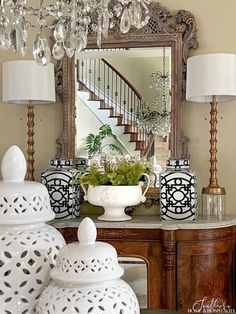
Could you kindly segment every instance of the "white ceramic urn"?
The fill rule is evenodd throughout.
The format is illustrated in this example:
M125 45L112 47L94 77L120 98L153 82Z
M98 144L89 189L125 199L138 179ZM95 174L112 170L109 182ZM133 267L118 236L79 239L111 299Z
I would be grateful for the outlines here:
M123 274L123 268L118 264L117 253L113 246L102 242L96 242L96 229L95 225L91 219L87 217L81 223L78 230L78 236L79 242L66 245L59 253L56 266L51 272L52 281L44 291L39 300L36 309L36 314L57 314L61 313L66 314L75 314L79 313L84 314L90 313L99 314L140 314L138 301L133 291L127 283L120 279Z
M111 185L105 185L95 186L89 185L87 190L84 185L81 185L85 193L84 198L86 200L90 203L94 205L101 206L104 208L104 213L96 219L98 220L109 221L125 221L133 218L125 213L125 207L134 206L146 201L145 195L150 185L150 179L148 174L144 173L143 174L147 179L147 185L143 193L142 188L143 182L140 181L138 185L115 186Z
M22 151L16 146L11 146L2 159L1 170L3 179L0 183L0 291L0 313L13 314L29 314L34 313L36 300L38 299L45 286L49 281L49 276L50 270L55 264L58 251L65 245L65 241L59 232L54 228L44 223L53 219L55 215L51 209L50 205L49 196L46 187L37 182L24 181L26 170L26 162Z

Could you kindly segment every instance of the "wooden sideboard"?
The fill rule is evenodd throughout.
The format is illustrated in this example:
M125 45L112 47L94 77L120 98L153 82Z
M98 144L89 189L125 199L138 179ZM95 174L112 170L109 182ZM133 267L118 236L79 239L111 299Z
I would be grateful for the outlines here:
M232 308L236 313L236 217L228 217L221 221L199 219L195 222L162 222L155 216L133 216L132 220L125 222L106 222L98 221L95 216L90 216L96 224L98 233L97 239L112 244L117 250L119 256L138 257L144 259L147 265L148 291L148 309L168 309L186 312L192 309L207 306L214 308L219 312L226 307ZM77 228L82 218L70 220L54 220L51 224L59 230L68 242L77 241Z

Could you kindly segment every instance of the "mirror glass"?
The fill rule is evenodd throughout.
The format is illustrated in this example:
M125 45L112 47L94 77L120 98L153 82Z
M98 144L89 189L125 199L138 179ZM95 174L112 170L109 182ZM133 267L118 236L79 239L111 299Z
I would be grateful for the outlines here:
M89 133L98 134L100 127L105 124L111 126L113 133L116 135L116 139L110 137L104 140L103 146L103 151L109 154L117 153L111 144L119 147L123 154L128 154L135 157L139 157L144 155L155 156L158 162L163 168L170 153L169 134L171 128L169 116L171 111L171 47L146 47L148 48L110 49L90 50L78 53L76 57L76 76L78 87L76 98L76 119L75 126L76 130L75 145L75 152L77 157L87 157L86 144L86 138ZM166 117L163 113L164 109L166 113Z
M148 281L147 270L147 265L145 261L143 259L135 257L118 257L119 264L123 267L124 271L122 278L125 281L131 286L137 297L139 304L140 308L143 309L148 308L147 288L148 284L147 279Z

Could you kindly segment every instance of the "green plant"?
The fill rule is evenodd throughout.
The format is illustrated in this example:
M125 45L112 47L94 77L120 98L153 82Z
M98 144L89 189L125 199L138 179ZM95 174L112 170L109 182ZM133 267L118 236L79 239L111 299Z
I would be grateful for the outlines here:
M88 134L88 135L86 139L86 147L88 152L89 158L92 158L96 153L100 153L108 145L109 149L121 155L123 155L123 153L121 149L115 144L107 144L103 145L103 140L109 137L112 137L113 139L117 139L116 135L114 134L113 133L111 128L110 125L107 124L103 125L99 128L99 133L96 135L92 133Z
M103 171L102 171L94 165L90 166L88 173L83 176L79 179L79 183L96 186L101 185L138 185L143 173L145 172L145 165L142 160L131 162L123 159L112 165L108 163L105 166Z

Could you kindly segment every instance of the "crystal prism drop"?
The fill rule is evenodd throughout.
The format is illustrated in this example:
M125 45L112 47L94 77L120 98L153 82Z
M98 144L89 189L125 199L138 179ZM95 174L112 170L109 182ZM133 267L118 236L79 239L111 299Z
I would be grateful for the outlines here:
M81 37L82 43L82 49L85 49L87 45L87 33L83 32L85 33L82 33Z
M102 31L102 27L101 18L99 18L97 24L97 45L100 49L101 47Z
M140 4L139 4L137 0L136 2L133 3L133 18L132 22L134 27L139 28L143 27L142 26L141 22L142 20L142 12Z
M129 12L130 11L126 8L125 8L122 15L120 23L120 29L122 33L127 33L129 30L131 26L131 18Z
M49 46L47 41L45 37L41 34L37 34L33 47L33 55L36 62L40 65L46 65L50 63L51 58L51 54Z
M120 17L122 13L122 9L123 9L121 4L119 3L115 5L114 8L114 12L117 18L119 18Z
M2 5L5 7L11 7L13 3L13 1L11 0L4 0L3 2L2 0Z
M141 27L142 27L148 24L150 17L149 13L149 9L146 2L145 1L141 1L140 4L142 12L142 19L140 23Z
M87 33L83 32L85 31L80 29L78 32L74 32L72 31L68 34L67 35L64 43L65 49L70 48L77 51L78 52L85 48L87 45Z
M16 30L15 28L11 28L13 29L11 30L9 35L10 37L10 41L14 52L18 51L17 50L16 35Z
M112 29L114 28L117 22L115 18L110 21L110 25L109 28Z
M24 18L18 18L15 24L16 38L16 51L21 53L23 57L26 53L27 47L27 42L28 34L27 30L28 26L28 22L26 22Z
M65 48L66 52L66 55L70 58L74 56L75 50L72 48Z
M106 38L108 35L109 25L110 19L108 14L104 14L102 20L102 35Z
M74 42L73 43L73 49L77 51L78 52L79 52L83 49L84 45L84 41L82 37L78 34Z
M97 33L97 42L96 40L98 48L101 48L102 37L102 33L100 29Z
M10 35L5 32L0 32L0 47L1 49L5 49L5 50L9 49L11 44Z
M56 42L53 47L52 52L53 57L58 60L61 60L63 57L65 52L64 49L63 44L60 40L59 42Z
M58 22L55 27L54 32L53 32L55 40L58 41L63 41L65 38L65 28L62 22Z
M75 32L71 30L67 32L66 37L64 43L65 50L66 49L72 49L76 50L76 43L78 36L79 35Z

